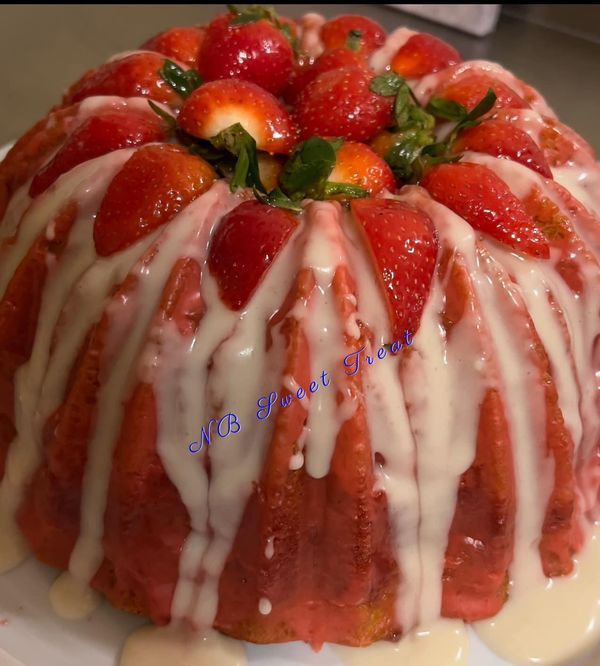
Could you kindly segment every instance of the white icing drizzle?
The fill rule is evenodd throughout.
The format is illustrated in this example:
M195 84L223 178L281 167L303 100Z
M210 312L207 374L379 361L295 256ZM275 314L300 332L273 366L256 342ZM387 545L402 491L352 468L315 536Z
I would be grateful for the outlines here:
M107 357L113 360L99 391L95 432L89 444L82 493L80 533L70 559L70 572L80 580L90 581L103 560L102 538L104 529L104 514L112 461L112 453L118 437L122 419L123 404L137 377L135 369L146 333L176 259L180 256L186 244L196 231L198 212L209 206L223 194L224 184L219 184L187 206L184 210L173 218L167 227L163 228L157 252L149 265L139 262L130 273L138 278L134 293L110 302L107 312L112 324L106 350Z
M62 617L85 618L99 600L86 586L102 561L103 520L114 445L118 437L123 403L136 378L152 380L158 404L158 453L190 516L191 530L182 550L179 577L172 605L173 626L167 629L145 628L129 637L120 666L164 664L244 666L246 660L242 645L213 632L186 635L179 626L184 617L202 628L212 625L218 609L218 583L272 434L274 417L265 422L256 419L256 398L281 387L285 352L278 326L271 330L272 345L266 349L268 319L284 302L299 267L311 267L317 285L309 300L296 302L291 314L300 322L310 350L311 377L317 380L325 370L331 384L306 397L307 421L289 465L319 479L327 475L340 426L353 415L357 405L344 388L340 350L344 333L358 340L362 321L374 336L361 358L371 449L384 460L376 465L376 488L387 493L396 556L402 574L396 613L405 631L419 627L398 645L380 644L362 650L336 649L348 665L373 660L383 664L405 661L412 666L466 664L466 635L461 622L439 621L445 553L460 477L474 459L480 406L486 388L494 385L501 392L513 445L518 493L516 535L510 602L493 621L478 624L477 631L498 653L516 663L550 664L588 646L598 638L600 586L597 565L600 537L597 529L572 579L545 581L540 568L539 542L554 471L551 457L545 457L544 393L527 347L516 335L515 319L528 312L547 352L565 423L583 458L589 457L600 436L596 380L590 358L597 331L600 297L598 264L587 257L578 262L587 288L576 299L550 262L525 260L487 237L481 238L466 222L412 187L400 196L430 214L443 245L450 246L466 267L480 311L467 311L447 341L440 319L445 286L436 275L412 349L403 359L376 359L377 347L391 340L387 311L372 268L351 221L336 203L310 203L300 217L299 229L273 263L244 312L233 312L224 306L205 262L212 231L222 216L241 201L220 182L173 219L168 226L115 257L96 258L90 224L105 187L132 151L117 151L74 168L33 203L24 185L13 197L0 228L0 240L16 234L15 243L0 250L0 295L40 231L54 235L53 218L66 200L76 198L80 209L63 257L57 264L51 257L33 354L16 376L18 438L11 445L0 490L0 571L16 565L27 551L13 521L24 485L40 460L41 426L63 396L69 370L91 324L99 319L110 290L130 272L139 277L135 292L107 307L112 324L107 351L113 362L100 387L96 430L89 447L83 490L80 536L71 557L70 571L54 581L51 602ZM206 310L195 335L184 339L171 321L148 330L174 262L184 255L197 261L202 270L201 294ZM600 211L600 169L583 161L553 169L554 175L592 212ZM514 76L495 63L474 60L431 75L414 84L415 95L424 102L441 81L454 80L469 70L489 72L522 94L524 88ZM191 460L185 443L200 437L200 427L232 411L243 428L210 448L211 478L205 473L204 452ZM523 165L469 152L464 159L490 166L520 198L535 184L547 195L543 179ZM331 284L338 266L349 266L355 279L357 312L341 322ZM313 59L323 51L318 32L326 19L313 13L301 19L301 46ZM400 27L371 57L371 66L379 73L414 32ZM101 108L146 107L146 100L97 97L81 102L77 122ZM543 115L554 116L542 97L534 94L533 109L517 113L533 137ZM142 253L159 238L159 251L148 267L139 262ZM488 350L478 336L486 334L500 377L491 377ZM261 596L257 610L266 617L273 610L270 600ZM300 388L294 377L285 375L282 385L293 394ZM272 536L265 543L265 558L275 556ZM50 355L53 332L61 333ZM454 400L457 385L466 389Z
M411 36L418 33L405 27L399 27L387 36L386 40L383 46L376 50L370 57L369 64L376 73L380 73L388 69L391 61L396 52L408 41Z
M464 625L461 621L439 620L431 625L423 625L403 638L399 643L379 642L364 648L352 648L341 646L335 646L334 651L345 666L362 666L373 664L380 666L400 666L404 664L408 666L466 666L469 653L469 639Z
M310 58L315 59L322 54L324 48L320 38L320 30L326 20L322 15L315 13L309 13L302 16L300 23L299 29L300 51L308 54Z
M275 552L274 545L274 538L270 536L267 540L267 543L265 549L265 557L270 561L273 557Z
M600 437L600 418L596 402L597 386L594 365L590 362L598 330L598 316L600 312L600 257L596 256L596 262L581 253L574 256L584 279L584 293L577 298L556 271L552 261L534 263L520 259L497 244L490 244L490 251L495 254L502 265L513 274L521 288L519 292L529 308L537 331L543 341L550 359L554 378L557 383L559 403L576 448L581 448L580 459L588 460ZM483 164L497 172L519 198L525 197L535 185L540 187L542 192L561 207L560 203L546 188L542 179L529 169L515 162L467 152L465 159ZM552 295L565 321L568 331L568 340L561 340L556 313L547 302L546 295L539 299L540 288ZM586 235L575 220L575 231L585 239ZM564 359L572 359L576 370L576 378L572 376L571 364ZM593 250L593 244L589 243L586 249ZM583 430L581 419L586 426ZM572 407L579 404L578 410Z
M582 167L575 165L567 165L552 168L552 172L554 179L564 187L590 211L600 217L600 167L595 163L593 167L586 166Z
M63 572L54 582L50 589L50 600L52 607L56 614L65 619L72 620L80 620L89 617L100 604L101 600L100 595L96 593L86 584L76 579L68 572Z
M336 268L346 263L342 248L341 216L339 206L328 203L314 202L305 210L309 220L306 244L303 251L303 265L311 268L316 282L316 288L307 303L298 301L291 313L301 322L308 341L311 358L311 377L319 381L319 389L310 397L306 427L308 432L304 448L304 463L308 474L315 478L322 478L328 473L338 433L345 419L338 409L336 397L338 381L342 367L339 350L343 340L343 334L332 285ZM321 381L323 370L327 373Z
M265 346L268 319L282 304L294 278L292 269L295 243L292 238L274 261L251 300L252 309L232 313L219 299L215 282L206 269L203 273L202 293L206 311L193 340L184 347L180 341L172 345L173 353L161 366L157 383L160 425L158 450L166 470L177 489L190 515L192 530L184 546L180 567L180 575L172 605L172 618L192 617L198 626L211 626L218 606L218 582L254 482L258 477L274 420L258 421L256 399L278 386L282 372L282 340L274 333L272 346L267 353ZM201 464L191 466L185 442L198 439L200 429L211 417L229 412L237 414L241 427L240 434L215 443L210 449L211 469L210 487ZM204 573L203 583L198 587L194 580L200 570ZM182 403L173 405L173 395ZM212 360L212 371L207 370Z
M177 666L246 666L247 660L243 644L214 631L207 631L200 634L193 634L175 627L164 628L147 626L135 632L128 638L121 655L119 666L163 666L168 663Z
M25 255L30 245L48 222L52 220L64 202L73 198L78 201L78 213L61 260L48 275L39 315L37 332L29 361L17 371L15 381L15 412L18 437L11 443L6 462L6 473L0 484L0 538L4 542L0 550L0 571L11 568L20 562L27 552L14 520L15 513L20 503L24 486L39 463L42 425L37 409L50 356L50 348L54 327L60 315L62 307L75 283L96 257L93 245L91 220L107 185L114 174L129 156L131 151L112 152L110 159L93 160L73 170L58 188L41 196L29 210L20 228L20 233L0 269L0 293L4 293L9 280L16 267Z
M272 605L269 599L262 597L259 601L259 612L263 615L268 615L271 613L272 609Z
M475 624L475 631L493 651L510 663L518 665L533 664L549 666L561 663L574 665L576 657L597 644L600 639L600 576L598 572L600 559L600 527L597 526L587 547L577 558L576 572L570 577L546 580L526 593L508 601L505 607L493 619ZM598 664L597 657L588 664Z

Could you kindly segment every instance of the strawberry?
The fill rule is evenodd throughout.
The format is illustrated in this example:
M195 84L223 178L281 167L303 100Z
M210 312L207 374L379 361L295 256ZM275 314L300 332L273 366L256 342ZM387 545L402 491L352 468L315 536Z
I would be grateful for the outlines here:
M503 82L488 74L468 72L457 80L442 84L435 92L433 96L454 101L464 106L470 111L483 99L489 89L492 89L496 96L495 109L504 108L529 108L529 104L511 88Z
M363 56L347 48L339 48L324 53L313 63L301 63L296 66L289 85L285 92L285 98L290 103L295 103L300 92L312 81L319 75L324 72L334 70L348 66L355 66L368 70L368 66Z
M494 156L507 158L524 165L539 173L547 178L552 178L552 174L541 149L528 134L511 123L499 120L489 120L479 125L462 131L453 145L453 152L460 153L469 150L486 153Z
M198 26L192 27L174 27L158 34L144 43L140 48L146 50L154 51L179 62L192 68L196 66L199 54L205 35L206 29Z
M236 78L252 82L277 96L287 87L294 63L294 53L290 42L282 30L268 20L262 19L236 25L237 16L231 13L216 18L207 27L206 34L199 53L197 68L204 79L210 81L220 79Z
M498 241L503 243L516 250L540 258L549 258L549 245L541 230L536 226L534 221L526 212L522 204L503 181L493 171L482 165L462 162L453 164L442 164L434 167L426 173L420 184L428 191L433 198L466 220L473 228L488 234Z
M190 155L181 147L163 144L142 147L136 151L112 180L101 203L94 225L94 242L99 256L107 256L124 249L169 221L181 210L210 187L215 179L215 173L208 163L200 158Z
M112 95L124 97L143 96L176 107L181 106L181 98L160 74L165 62L164 57L156 53L144 52L129 55L119 59L107 62L96 71L88 72L68 90L63 100L63 104L71 104L96 95Z
M394 176L388 164L370 148L365 144L357 142L345 142L338 150L336 154L336 162L333 170L328 177L328 182L341 183L357 186L367 190L372 197L385 189L393 192L396 186Z
M288 154L295 144L296 130L291 117L279 101L267 91L250 82L234 79L226 79L207 83L196 89L186 101L180 113L179 120L181 128L193 136L203 139L210 139L233 124L240 123L256 142L258 149L277 154Z
M324 137L340 137L352 141L368 141L379 131L392 123L392 114L393 98L375 94L370 87L373 76L361 68L348 66L337 70L322 73L303 90L298 99L295 111L300 129L301 138L307 138L313 135Z
M374 21L363 16L351 15L344 15L328 21L321 27L320 36L326 50L338 49L349 46L361 54L366 56L384 44L387 35L381 25Z
M90 117L75 129L55 155L35 176L30 187L30 196L35 197L42 193L62 175L81 163L119 149L131 147L154 141L160 141L165 138L166 130L159 118L154 113L129 110L124 111L109 111Z
M263 204L257 201L248 201L239 205L222 219L213 237L209 252L208 266L218 285L221 298L231 310L240 310L247 304L267 270L298 224L297 219L290 212Z
M407 41L397 52L391 61L391 69L402 76L410 79L419 78L461 62L462 60L458 52L452 46L428 33L420 33L410 37Z
M381 287L387 299L393 334L399 339L407 329L414 333L418 329L423 308L427 299L436 263L438 243L434 227L427 215L400 201L387 199L358 199L351 202L351 209L363 232L379 274Z

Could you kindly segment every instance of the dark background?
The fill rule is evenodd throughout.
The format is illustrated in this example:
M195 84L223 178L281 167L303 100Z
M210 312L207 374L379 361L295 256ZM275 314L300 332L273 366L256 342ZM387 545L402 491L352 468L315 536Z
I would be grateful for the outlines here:
M176 5L0 5L0 84L3 100L0 110L0 145L17 137L59 100L61 92L88 68L96 65L117 52L134 49L150 36L166 27L207 22L214 15L223 11L224 5ZM293 16L316 10L329 17L342 13L361 13L376 19L389 31L401 25L434 33L455 45L466 59L479 58L497 61L540 90L563 120L577 130L600 151L600 5L505 5L496 33L484 38L479 38L417 18L382 5L282 5L275 5L281 13Z

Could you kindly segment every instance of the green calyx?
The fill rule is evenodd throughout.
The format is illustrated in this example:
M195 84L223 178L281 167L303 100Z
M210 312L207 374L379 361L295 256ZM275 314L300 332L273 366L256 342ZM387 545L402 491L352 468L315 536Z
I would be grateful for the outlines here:
M192 92L202 84L202 79L196 70L185 70L169 59L165 59L163 66L159 71L160 76L165 80L168 85L184 99L187 99Z
M392 71L376 77L371 84L371 90L377 94L388 97L395 96L393 109L395 125L393 130L394 142L385 158L397 178L405 182L418 182L428 168L437 164L459 161L461 156L452 153L453 145L459 133L466 128L476 126L482 117L492 109L496 100L494 92L490 89L476 107L470 112L463 106L453 101L433 97L425 109L421 106L404 79ZM457 123L444 141L438 142L435 135L436 118Z

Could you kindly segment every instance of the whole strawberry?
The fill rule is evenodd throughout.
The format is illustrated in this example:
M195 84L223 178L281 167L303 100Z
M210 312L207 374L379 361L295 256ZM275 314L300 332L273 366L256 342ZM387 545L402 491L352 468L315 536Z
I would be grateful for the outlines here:
M382 129L392 123L392 114L393 98L381 96L370 89L373 75L361 68L354 66L350 66L322 73L303 90L299 97L295 110L301 138L307 138L314 135L322 137L339 137L352 141L369 141Z
M425 33L419 33L410 37L407 41L397 52L391 62L391 69L402 76L410 79L422 77L428 74L433 73L460 62L461 58L458 52L448 44L432 35Z
M198 59L199 52L205 33L205 28L191 26L189 27L174 27L160 33L144 43L140 48L146 50L155 51L171 59L173 59L190 67L195 67Z
M384 44L386 35L381 25L371 19L356 15L343 15L328 21L321 27L320 36L326 50L348 47L352 48L365 57Z
M278 23L283 29L265 18L246 22L247 14L228 13L213 20L207 27L198 58L197 69L206 81L229 78L237 78L252 82L278 96L287 87L294 65L294 53L284 23Z

